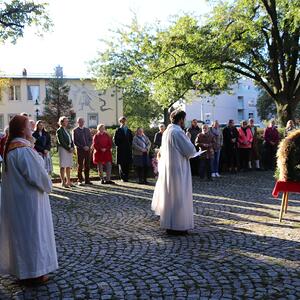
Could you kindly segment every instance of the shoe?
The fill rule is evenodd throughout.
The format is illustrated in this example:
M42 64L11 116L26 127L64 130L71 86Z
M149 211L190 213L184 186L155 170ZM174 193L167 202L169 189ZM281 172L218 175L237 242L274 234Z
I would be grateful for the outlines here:
M103 184L105 184L105 180L103 179L101 179L100 183Z
M259 171L264 171L260 168L257 168L254 170Z
M128 179L121 179L122 182L128 182Z
M108 180L110 181L106 181L107 184L115 185L116 183L114 181Z
M218 172L214 174L216 174L216 177L221 177L219 173Z
M183 231L175 230L167 229L166 232L168 235L179 236L183 236L188 235L188 231L186 230L187 231Z
M84 183L87 185L92 185L94 184L90 181Z
M71 184L70 182L69 187L75 187L77 186L72 183Z
M216 173L212 173L211 176L212 177L216 177Z
M61 186L65 188L70 188L70 185L66 184L67 183L62 183Z
M79 181L77 184L79 186L83 186L84 184L84 183Z
M49 281L49 277L45 275L35 278L33 278L23 279L18 281L19 283L19 284L27 286L35 286L44 284L48 282Z

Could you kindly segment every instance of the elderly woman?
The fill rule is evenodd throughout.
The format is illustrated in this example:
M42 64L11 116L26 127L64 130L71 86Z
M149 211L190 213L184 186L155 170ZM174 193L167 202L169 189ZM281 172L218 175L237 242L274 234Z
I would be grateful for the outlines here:
M141 184L147 184L147 175L148 167L150 163L149 158L149 152L151 145L151 143L149 139L144 133L144 132L142 128L138 128L132 142L133 158L133 163L136 168L138 177L138 183Z
M34 148L41 156L43 159L45 163L45 168L49 175L50 174L52 173L52 164L50 155L51 143L51 138L49 133L45 130L44 126L44 122L42 120L38 120L40 121L37 121L35 126L35 130L32 135L35 139L35 143Z
M38 153L31 148L31 144L28 140L31 136L31 130L28 118L24 116L17 115L9 122L9 133L4 153L4 162L5 166L3 176L2 193L0 211L0 273L14 275L25 284L37 284L46 282L48 279L47 274L58 268L56 249L50 203L48 194L52 191L52 183L44 167L42 159Z
M105 125L100 123L97 127L97 132L95 136L94 134L92 148L94 149L93 152L93 163L97 165L99 176L102 184L113 184L115 183L111 180L112 158L112 139L110 135L106 132ZM106 179L104 179L103 170L103 166L105 166L106 172Z
M71 134L70 133L67 129L68 125L69 122L67 117L63 116L59 118L59 122L58 123L60 127L56 132L57 141L58 147L59 160L60 170L61 183L63 187L68 188L75 185L71 184L70 175L71 169L73 165L73 159L74 145ZM66 177L65 179L65 175L66 173Z
M202 179L204 179L206 173L207 179L208 181L212 180L211 167L211 160L213 159L214 155L214 150L215 138L213 134L211 133L207 124L203 124L205 125L202 125L202 132L198 134L195 140L195 145L201 149L202 151L205 150L207 151L204 154L200 156L200 166L199 171L201 180Z

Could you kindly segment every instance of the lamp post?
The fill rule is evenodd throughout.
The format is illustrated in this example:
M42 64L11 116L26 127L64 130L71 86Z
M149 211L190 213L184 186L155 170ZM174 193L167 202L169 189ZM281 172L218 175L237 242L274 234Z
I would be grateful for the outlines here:
M36 107L35 111L36 115L36 121L38 121L39 117L39 111L40 113L39 106L38 97L35 102L35 107Z

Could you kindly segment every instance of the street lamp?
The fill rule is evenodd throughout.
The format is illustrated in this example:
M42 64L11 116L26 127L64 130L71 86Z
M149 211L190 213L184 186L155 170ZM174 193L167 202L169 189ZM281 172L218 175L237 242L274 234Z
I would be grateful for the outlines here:
M39 111L40 113L39 106L38 97L35 102L35 107L36 107L35 111L36 115L36 121L38 121L39 117Z

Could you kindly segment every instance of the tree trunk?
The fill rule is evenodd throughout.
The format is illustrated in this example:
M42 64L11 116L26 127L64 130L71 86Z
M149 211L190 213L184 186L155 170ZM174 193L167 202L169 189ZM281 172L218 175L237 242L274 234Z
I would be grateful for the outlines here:
M169 117L169 113L168 108L164 108L163 113L164 118L164 122L165 126L169 126L168 125L170 122Z
M298 103L291 103L291 101L276 101L277 115L277 117L280 127L285 127L288 121L290 120L294 120L295 112L296 108Z

